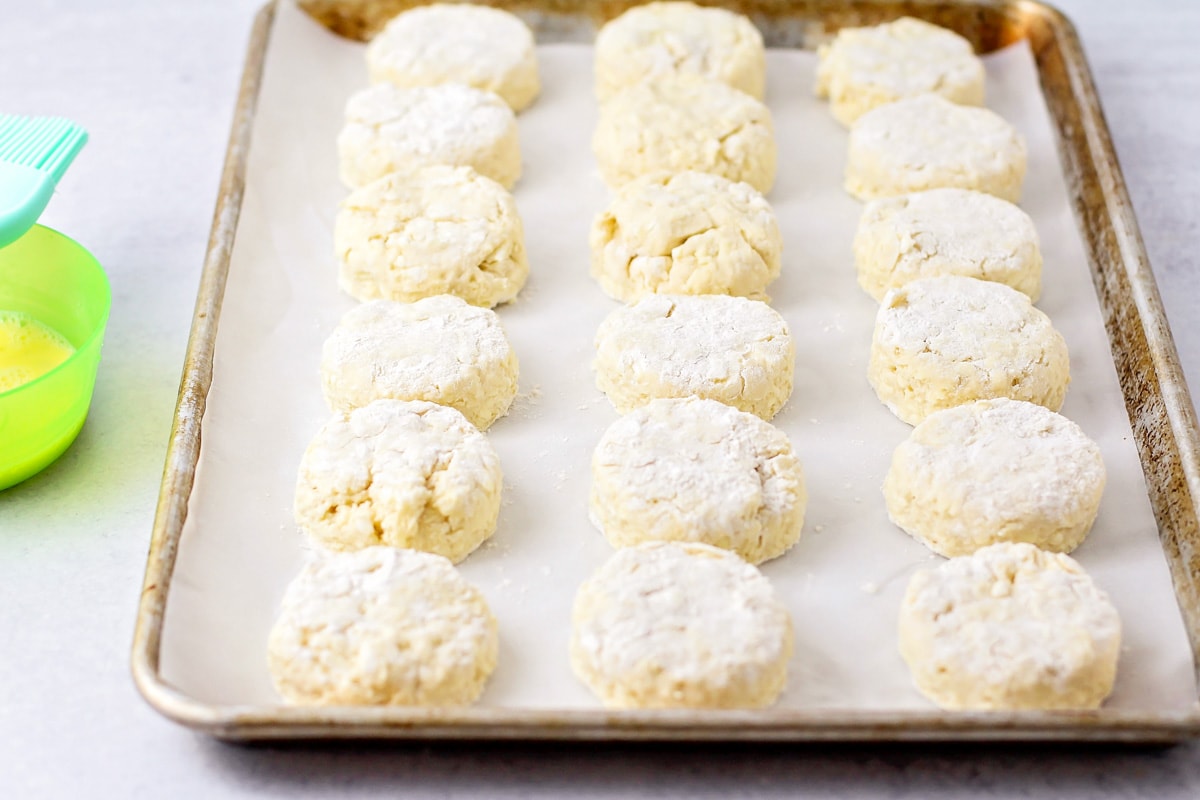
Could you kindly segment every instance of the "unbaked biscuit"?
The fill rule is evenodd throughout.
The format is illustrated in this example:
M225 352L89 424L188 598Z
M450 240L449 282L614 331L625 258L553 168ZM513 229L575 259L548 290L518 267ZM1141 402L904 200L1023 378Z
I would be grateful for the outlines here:
M530 105L539 93L540 85L533 33L518 17L505 11L480 5L437 3L407 10L392 19L366 48L366 60L371 81L405 87L430 86L452 83L464 84L497 94L516 112Z
M656 2L631 8L602 27L595 39L595 82L597 98L602 103L621 91L645 80L654 80L680 73L697 75L721 82L761 99L765 88L765 55L762 36L747 17L719 8L703 8L690 2Z
M1106 595L1071 557L1062 554L1045 552L1027 543L1000 543L916 573L910 581L900 613L899 646L918 690L940 707L955 710L1082 709L1097 708L1113 689L1122 635L1118 613Z
M956 188L942 188L868 202L861 216L853 245L859 285L878 301L888 290L915 279L945 275L960 275L1007 284L1037 301L1041 288L1042 260L1037 232L1030 217L1014 204L988 194Z
M595 341L596 383L620 413L625 413L656 398L697 396L712 399L770 420L791 396L796 349L784 318L764 303L743 298L715 295L653 295L614 311L600 324Z
M402 88L381 84L357 92L347 101L345 112L345 124L337 139L341 179L349 188L357 188L394 171L409 171L426 164L466 165L510 189L522 172L517 125L513 111L497 95L460 84L447 84L430 87Z
M495 531L501 501L502 475L499 459L485 436L454 409L426 402L379 400L346 414L338 414L319 431L303 454L296 485L294 513L297 524L324 546L339 550L355 550L380 544L423 550L460 562Z
M310 561L286 590L279 617L269 635L267 652L270 675L277 690L289 703L308 705L462 706L476 701L498 660L498 625L481 593L464 580L444 557L389 547L372 547L357 552L324 554Z
M453 294L474 305L488 307L515 299L529 272L522 222L512 195L494 181L465 166L428 165L389 174L351 193L341 204L334 226L334 248L340 263L339 286L350 295L362 301L381 299L408 302L439 294Z
M716 175L692 171L676 173L656 172L636 179L622 186L608 208L594 219L591 234L591 272L608 296L627 302L655 293L694 294L726 294L766 300L765 287L780 274L782 239L775 214L763 196L748 183L736 183Z
M591 517L613 546L624 547L651 541L699 542L731 550L754 565L781 555L797 542L801 533L807 499L802 468L785 433L756 416L712 400L692 397L654 400L622 417L607 429L593 453L590 501Z
M785 688L788 662L794 645L790 617L766 578L754 567L728 551L698 543L655 542L619 550L579 588L574 604L570 656L575 674L611 708L762 708L774 702Z
M323 346L320 370L325 398L332 410L345 412L382 398L429 401L457 409L473 424L483 430L508 411L517 391L519 363L495 312L474 306L452 295L438 295L407 304L381 300L364 303L347 312Z
M1022 138L1010 124L989 109L958 105L934 94L924 94L878 107L858 118L850 129L844 188L861 201L942 187L953 187L986 192L1015 203L1019 200L1026 166L1026 150Z
M892 22L870 27L846 28L839 31L832 42L818 49L819 60L816 89L818 97L829 98L833 116L845 125L850 125L861 115L879 106L922 93L932 92L958 104L983 106L985 91L985 73L983 65L968 41L950 30L910 17L904 17Z
M997 542L1028 542L1048 551L1071 552L1085 539L1097 515L1105 484L1105 467L1099 447L1073 422L1037 404L1001 398L977 401L933 413L913 429L909 437L896 448L882 488L890 519L935 552L946 557L966 555Z
M1045 314L1034 307L1027 296L1003 284L956 276L919 279L887 293L877 313L868 368L868 379L882 402L903 421L915 425L933 412L976 400L1002 397L1033 402L1055 411L1061 408L1070 378L1068 353L1065 341Z
M760 100L719 82L686 74L681 74L643 83L620 92L603 105L593 140L593 148L603 180L613 189L647 173L662 171L677 172L692 170L720 175L733 181L744 181L764 193L769 191L775 179L777 153L770 111Z

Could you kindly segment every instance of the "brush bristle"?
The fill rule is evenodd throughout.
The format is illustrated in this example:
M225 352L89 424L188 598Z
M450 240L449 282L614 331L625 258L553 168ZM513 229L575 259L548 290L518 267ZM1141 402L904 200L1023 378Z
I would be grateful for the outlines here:
M72 123L57 142L55 147L48 155L39 168L52 174L56 182L60 180L68 167L88 140L88 134L83 128Z
M87 140L87 133L83 128L64 118L50 117L26 117L15 115L2 115L0 119L0 161L31 167L50 173L58 180Z

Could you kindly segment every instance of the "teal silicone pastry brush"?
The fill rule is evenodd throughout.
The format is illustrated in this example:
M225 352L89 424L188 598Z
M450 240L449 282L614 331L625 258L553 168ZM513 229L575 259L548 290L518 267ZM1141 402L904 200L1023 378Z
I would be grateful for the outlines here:
M86 130L64 118L0 115L0 247L6 246L19 238L33 226L47 205L56 185L76 155L87 141Z

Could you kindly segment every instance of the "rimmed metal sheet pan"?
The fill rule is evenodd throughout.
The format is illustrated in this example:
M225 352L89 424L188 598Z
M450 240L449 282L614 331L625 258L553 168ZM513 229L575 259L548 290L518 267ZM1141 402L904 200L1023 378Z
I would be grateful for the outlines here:
M1166 713L1107 709L1070 713L949 713L937 711L856 711L776 709L764 712L563 711L481 707L447 711L392 708L300 708L212 705L184 695L164 680L160 667L164 612L201 448L201 425L212 377L214 343L245 187L246 167L265 55L276 9L274 3L261 11L254 23L197 302L154 528L133 646L133 676L142 694L161 713L187 726L229 739L344 738L776 740L1062 739L1140 742L1175 740L1200 734L1200 712L1195 704ZM937 2L763 0L727 4L754 17L772 46L812 47L840 26L881 22L907 13L956 29L984 52L1024 39L1032 48L1104 321L1195 667L1200 649L1200 467L1196 418L1091 77L1075 30L1059 12L1033 1ZM551 1L495 3L524 13L537 24L540 39L585 37L593 24L620 12L628 3ZM359 0L302 0L300 6L338 34L363 39L394 13L414 3Z

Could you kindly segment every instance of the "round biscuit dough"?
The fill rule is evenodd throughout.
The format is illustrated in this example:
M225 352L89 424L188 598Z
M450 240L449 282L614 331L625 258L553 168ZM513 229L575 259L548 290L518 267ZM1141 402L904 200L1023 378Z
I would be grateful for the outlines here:
M540 85L533 33L525 23L509 12L481 5L438 3L407 10L394 17L366 48L366 61L372 83L387 83L404 88L459 83L497 94L516 112L528 107L539 94Z
M888 292L877 313L868 367L868 379L882 402L903 421L915 425L936 411L981 399L1002 397L1033 402L1057 412L1062 406L1070 378L1067 345L1046 315L1034 307L1027 296L1003 284L956 276L920 279Z
M369 405L335 417L324 425L303 454L296 485L294 512L296 523L322 545L337 550L357 550L377 545L409 548L435 553L458 563L494 533L501 503L502 473L499 458L485 436L454 409L419 401L377 400Z
M933 413L913 429L909 437L896 448L882 488L890 520L940 555L950 557L970 554L983 547L1000 542L1027 542L1046 550L1068 553L1085 539L1097 515L1106 480L1105 466L1099 447L1074 422L1037 404L1000 398L965 404Z
M495 94L459 84L447 84L429 87L401 88L384 83L356 92L346 103L344 126L337 139L341 180L350 188L357 188L395 171L408 172L427 164L465 165L509 188L515 184L522 171L517 126L513 111Z
M381 398L429 401L454 408L482 431L507 412L517 392L519 367L517 358L494 311L473 306L452 295L440 295L405 304L382 300L361 304L345 314L323 346L320 368L325 399L332 410L346 412Z
M1014 204L988 194L958 188L943 188L869 201L862 212L853 245L859 285L878 301L888 290L915 279L946 275L959 275L1003 283L1037 300L1041 291L1042 260L1036 228L1028 215Z
M1019 201L1026 167L1026 152L1023 139L1007 121L988 109L958 105L933 94L923 94L878 107L858 118L850 128L845 181L845 190L862 201L943 187L964 188L988 193L1014 203Z
M773 704L786 686L788 661L794 648L790 616L767 579L754 567L728 551L698 543L653 542L619 550L579 588L574 604L569 656L575 673L605 704L614 708L760 708Z
M802 468L789 440L782 431L754 415L706 398L656 399L622 417L607 429L592 455L591 518L614 547L625 547L651 541L699 542L732 551L750 563L757 564L784 554L800 537L807 499Z
M782 239L774 212L761 193L746 183L736 183L716 175L692 171L676 173L658 172L640 177L622 186L607 209L594 219L590 237L592 274L609 296L627 303L653 293L690 294L725 294L769 301L764 289L780 274Z
M631 8L602 27L595 39L595 86L598 99L602 104L621 91L648 79L653 80L682 73L696 75L721 82L759 99L763 97L765 86L765 52L761 34L747 17L724 9L700 7L690 2L655 2Z
M612 189L650 172L695 170L719 175L733 181L743 181L766 194L775 180L777 153L770 110L759 100L719 82L695 76L682 74L640 84L618 93L602 106L592 145L602 178Z
M391 173L351 193L341 204L334 226L334 248L340 263L339 286L361 302L377 299L410 302L438 294L452 294L478 306L489 307L515 299L529 273L522 222L512 195L497 183L467 166L425 165L409 171Z
M1000 543L916 573L910 580L900 613L898 646L919 691L940 707L952 710L1082 709L1097 708L1111 692L1115 679L1121 635L1119 615L1111 602L1076 561L1067 555L1042 551L1029 543Z
M277 692L290 703L305 705L463 706L477 700L498 660L498 626L482 594L462 578L446 558L416 551L385 547L372 547L355 552L325 554L310 561L287 588L279 616L268 638L268 667Z
M870 27L847 28L840 30L832 42L818 49L819 60L816 88L817 97L829 99L833 117L848 127L861 115L879 106L922 93L935 93L954 103L982 107L985 95L985 73L983 65L968 41L950 30L910 17L905 17L892 22Z
M720 295L653 295L613 311L600 325L595 339L596 357L594 363L597 384L620 413L626 413L657 398L697 396L715 400L766 419L772 418L792 395L795 346L784 318L763 302Z

